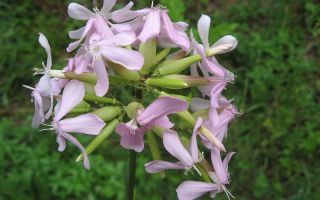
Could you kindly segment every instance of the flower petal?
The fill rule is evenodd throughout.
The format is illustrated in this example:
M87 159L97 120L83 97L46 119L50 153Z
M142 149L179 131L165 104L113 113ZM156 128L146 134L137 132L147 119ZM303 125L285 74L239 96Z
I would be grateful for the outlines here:
M143 28L139 36L137 37L139 38L141 42L146 42L146 41L159 35L160 33L160 14L158 9L151 9L146 17L146 20Z
M232 152L228 153L226 157L225 157L223 161L223 165L226 171L228 172L228 164L230 160L235 153L236 152Z
M101 11L102 14L108 14L114 6L117 0L104 0L103 6L100 11Z
M105 125L105 122L95 115L90 113L86 114L85 114L72 118L65 119L58 122L59 129L65 132L69 132L82 133L92 135L98 135Z
M228 35L221 38L211 46L211 49L217 49L216 55L217 54L221 54L229 52L233 50L237 47L238 42L236 38L230 35Z
M189 145L189 151L192 157L194 162L198 162L199 160L199 151L197 143L197 137L198 131L203 122L202 118L200 117L199 117L196 122L194 127L193 132Z
M68 6L68 13L71 18L78 20L87 20L95 15L94 14L94 13L90 11L90 10L83 6L76 3L70 3Z
M94 70L97 76L97 81L95 86L94 89L97 96L104 96L107 92L109 88L109 83L108 76L105 64L101 57L100 56L96 56L98 57L94 60L93 65Z
M41 33L39 33L39 41L40 45L44 48L47 54L46 72L47 72L51 69L52 63L51 49L48 41L46 37Z
M185 31L180 28L178 28L173 24L168 15L166 11L163 11L161 14L162 19L164 24L164 27L167 33L169 38L175 43L183 49L183 50L188 51L190 47L190 41Z
M101 53L103 57L113 62L121 65L126 68L130 70L137 71L141 69L144 63L144 58L141 53L140 53L136 51L118 47L114 46L108 46L104 48Z
M154 120L147 125L150 126L156 126L156 125L166 129L169 129L173 127L175 125L171 122L170 122L169 118L166 116L159 118Z
M152 103L144 110L140 113L137 119L137 120L140 125L145 125L156 119L158 119L167 115L175 113L184 111L187 109L188 105L187 101L180 99L172 97L167 96L165 97L161 97L156 100Z
M134 32L132 31L122 31L122 32L107 40L102 40L104 41L99 42L99 44L104 45L109 45L111 44L119 46L125 46L130 45L135 42L136 38L136 36Z
M132 11L131 9L133 6L133 2L130 1L126 6L120 9L113 12L112 11L111 18L111 19L117 23L122 23L131 20L140 16L140 13L135 11Z
M66 142L64 137L59 134L58 133L56 140L59 146L58 147L58 151L63 152L65 150L66 146Z
M72 31L69 32L69 37L72 39L80 39L83 34L84 30L85 30L85 26L83 27L82 27L76 30Z
M161 172L165 170L172 169L184 169L186 168L182 165L181 165L174 163L168 162L166 161L156 160L145 164L145 170L149 173L156 173Z
M214 191L219 189L219 185L211 183L208 183L196 181L185 181L179 185L176 191L179 200L193 200L203 195L208 192Z
M44 122L45 118L44 114L42 98L40 94L36 91L36 90L32 92L32 95L34 99L35 111L33 118L32 125L33 128L37 128L41 125L40 124Z
M217 148L213 148L211 151L211 158L212 164L214 168L215 173L221 183L216 183L219 184L226 184L228 181L228 175L226 169L223 164L221 158L220 152Z
M194 162L191 156L184 146L183 145L177 133L174 131L173 131L168 130L164 132L163 137L163 143L165 148L169 153L180 161L181 161L185 168L189 168L193 166Z
M207 100L200 98L193 98L190 104L190 107L191 111L196 112L201 110L208 109L210 105L210 101L208 100Z
M137 152L141 152L144 148L144 141L143 136L144 138L144 132L142 131L137 130L134 132L128 127L124 123L120 123L117 127L116 129L116 133L118 133L121 137L120 143L123 148L128 149L134 150Z
M199 34L202 42L205 48L208 49L209 47L209 32L211 20L209 16L205 15L202 15L199 20L197 25Z
M89 19L87 22L81 37L80 39L74 42L69 44L67 48L67 52L70 52L77 48L81 43L83 39L87 36L90 30L92 29L93 23L94 22L93 19Z
M70 111L81 102L84 97L85 93L85 88L83 83L79 81L75 80L71 80L65 87L63 92L60 105L58 110L55 116L55 120L58 121L64 117Z
M88 170L90 170L90 165L88 156L84 148L77 139L73 136L66 132L61 131L61 132L58 133L60 134L66 139L78 147L81 151L84 156L84 163L83 161L84 167Z

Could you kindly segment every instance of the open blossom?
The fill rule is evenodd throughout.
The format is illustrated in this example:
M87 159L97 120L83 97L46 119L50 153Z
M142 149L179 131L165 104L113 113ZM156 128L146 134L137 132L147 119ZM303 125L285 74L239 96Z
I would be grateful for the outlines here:
M195 164L202 160L199 156L199 152L196 137L198 133L198 129L199 129L202 123L202 119L200 117L196 123L193 131L188 150L184 147L177 133L174 131L169 130L164 132L163 137L163 143L166 150L173 156L180 161L173 163L167 161L157 160L145 164L145 168L147 172L151 173L155 173L160 172L164 170L171 169L183 169L188 170L194 167L197 171Z
M136 19L130 23L137 32L138 38L141 42L145 42L151 39L157 39L159 45L163 47L181 47L184 51L188 51L190 47L190 41L185 31L189 25L183 22L173 23L170 18L167 10L162 9L159 7L153 7L146 9L136 11L140 16Z
M163 128L168 129L172 128L175 125L169 121L167 115L179 112L185 111L188 105L186 101L177 98L171 97L161 97L149 105L146 109L142 110L138 110L136 119L134 119L127 123L120 123L115 131L122 137L120 143L124 148L128 149L132 149L138 152L142 151L144 147L144 143L143 139L145 132L155 126L159 126Z
M104 60L107 60L120 65L128 69L128 70L137 71L141 69L144 63L144 59L141 53L122 47L132 44L136 39L134 32L130 31L125 31L107 39L103 39L100 34L93 34L90 39L88 50L89 56L91 56L92 64L93 69L97 76L97 82L95 87L95 91L97 96L104 96L108 90L109 86L107 69Z
M65 87L62 96L61 102L56 105L55 112L55 116L52 123L53 128L57 135L57 141L59 145L58 150L62 152L66 146L66 140L70 141L80 149L84 156L84 165L86 169L90 169L89 159L84 148L76 138L70 134L70 132L81 133L92 135L98 135L102 129L105 125L105 122L95 115L90 113L81 115L73 118L62 119L66 114L70 112L73 108L81 102L84 96L84 86L82 82L75 80L71 80Z
M32 95L35 106L35 112L33 117L32 126L33 128L37 128L42 123L51 116L53 104L53 92L52 88L51 79L49 75L52 66L52 62L51 49L49 43L46 37L41 33L39 33L39 41L40 45L44 48L47 54L47 61L45 66L43 63L44 70L44 74L34 88L27 86L23 86L32 90Z
M214 74L220 77L228 79L233 79L234 75L232 73L221 66L214 57L207 58L207 52L214 54L220 54L229 52L236 48L238 42L233 36L229 35L225 36L221 38L210 47L209 40L209 33L211 20L209 16L205 15L202 15L198 22L198 30L201 40L203 44L200 44L196 41L191 32L191 38L193 47L196 53L197 53L203 58L202 62L198 65L204 75L208 75L209 72ZM191 73L195 73L197 65L194 65L191 69Z
M76 30L69 33L70 38L78 40L72 43L71 43L67 49L68 52L70 52L77 48L84 39L95 33L101 35L104 39L108 39L109 37L113 36L113 32L107 20L111 19L114 17L119 20L129 20L130 16L127 14L130 10L134 3L130 2L125 8L112 12L110 12L117 0L104 0L103 6L101 10L95 8L93 12L81 5L74 3L69 4L68 9L68 13L71 18L78 20L87 20L86 26ZM128 26L124 26L126 27L121 29L127 29L128 31ZM120 27L119 26L112 26L114 27ZM132 16L133 19L136 16Z
M228 164L234 152L228 154L222 162L221 158L220 151L214 148L211 152L211 158L214 171L208 173L213 182L213 183L202 182L198 181L185 181L179 185L176 191L178 196L179 200L192 200L197 198L209 192L211 197L214 198L217 193L224 191L229 199L229 196L233 197L230 192L226 189L226 185L229 184Z
M194 98L191 102L190 106L191 110L196 112L197 111L208 109L209 113L208 111L209 117L208 115L209 120L204 120L203 125L207 128L221 141L226 137L228 129L229 124L238 112L234 105L232 105L230 101L228 101L225 97L219 96L218 99L217 106L214 108L210 108L210 101L208 100L203 99L199 98ZM215 148L215 146L210 143L206 138L202 137L202 141L205 146L210 149ZM214 120L214 124L210 119L210 111L213 112L209 109L214 109L215 116Z

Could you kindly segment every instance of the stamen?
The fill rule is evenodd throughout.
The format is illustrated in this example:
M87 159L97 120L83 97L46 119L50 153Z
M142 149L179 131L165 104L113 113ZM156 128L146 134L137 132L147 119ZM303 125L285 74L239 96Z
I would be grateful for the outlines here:
M195 170L199 175L200 176L202 176L202 174L198 168L197 169L196 165L193 165L193 167Z
M24 87L31 90L36 90L36 89L27 85L21 85Z
M230 200L230 196L233 198L235 198L228 190L224 185L221 186L222 188L226 194L228 198L228 200Z
M34 72L35 71L33 75L44 75L46 71L45 67L44 69L38 68L33 68Z

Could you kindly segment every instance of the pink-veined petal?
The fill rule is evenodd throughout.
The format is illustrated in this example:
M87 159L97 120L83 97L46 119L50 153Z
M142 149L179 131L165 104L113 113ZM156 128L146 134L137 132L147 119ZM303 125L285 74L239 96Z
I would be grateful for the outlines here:
M184 146L183 145L177 133L174 131L172 131L168 130L164 132L163 137L163 143L165 148L169 153L180 161L181 161L183 165L187 168L189 168L193 166L194 162L191 156Z
M117 23L122 23L131 20L140 16L141 14L141 13L136 11L132 11L131 9L133 6L133 2L130 1L126 6L122 8L111 13L111 19Z
M197 143L197 137L198 131L203 122L202 118L200 117L199 117L196 122L194 127L193 132L189 145L189 151L192 157L194 162L198 162L199 160L199 151Z
M220 77L225 78L226 74L226 69L224 69L221 65L220 66L218 62L213 62L206 58L206 59L202 61L203 66L207 69L205 70L207 70L213 74L214 74Z
M59 134L60 134L66 139L78 147L82 153L84 157L84 162L83 160L84 167L88 170L90 170L90 164L88 156L84 148L77 139L73 136L66 132L60 131Z
M170 19L166 11L162 11L164 12L161 12L161 16L164 26L169 38L175 43L183 49L183 50L188 51L190 47L190 41L187 35L184 30L182 30L174 26L174 25Z
M139 129L135 130L131 130L129 126L128 128L126 125L127 124L121 123L117 126L116 130L116 134L117 132L121 137L120 143L123 148L128 149L134 150L137 152L141 152L144 148L144 141L143 136L144 138L144 133L143 131L139 131Z
M43 107L43 103L41 95L36 91L34 91L33 90L32 95L34 99L35 111L32 122L32 126L33 128L37 128L39 127L41 123L43 123L45 119Z
M221 183L217 183L220 184L226 184L228 181L228 175L226 170L222 162L220 151L216 148L212 148L214 149L211 149L211 158L212 164L214 168L215 173Z
M69 37L72 39L80 39L83 34L84 30L85 30L85 26L80 28L69 32Z
M228 35L221 38L210 47L212 49L219 49L216 54L221 54L229 52L233 50L237 47L238 42L236 38L230 35Z
M87 20L95 15L94 14L94 13L90 11L90 10L83 6L76 3L70 3L68 6L68 13L71 18L78 20Z
M197 26L200 37L203 44L206 49L208 49L210 47L209 44L209 32L211 20L209 16L205 15L202 15L199 20Z
M62 135L58 134L56 138L56 140L58 144L58 151L63 152L64 151L66 147L66 143L65 139Z
M102 40L104 41L99 42L99 44L104 45L109 45L111 44L119 46L125 46L130 45L135 42L136 38L136 36L134 32L132 31L124 31L107 40Z
M114 6L117 0L104 0L103 6L100 11L102 14L108 14Z
M103 60L100 56L96 56L98 57L94 60L93 65L94 70L97 76L97 81L95 86L94 89L97 96L104 96L107 92L109 88L109 83L108 76L105 64Z
M152 103L144 110L140 113L137 119L138 123L141 125L145 125L156 119L158 119L164 116L175 113L184 111L187 109L188 105L187 101L178 98L166 96L167 97L161 97L156 100Z
M139 36L137 37L139 38L141 42L146 42L146 41L159 35L160 33L160 14L158 9L151 9L146 17L146 20L143 28Z
M210 101L208 100L207 100L200 98L193 98L190 104L190 107L191 111L196 112L201 110L208 109L210 105Z
M204 59L206 59L206 54L204 46L198 43L195 39L193 35L193 33L191 30L190 34L191 42L193 47L196 52L197 53Z
M98 16L94 18L93 27L94 25L95 33L96 33L100 35L101 35L102 39L108 39L114 35L109 25L108 26L108 22L101 16Z
M114 46L108 46L104 48L101 53L103 57L113 62L121 65L126 68L130 70L137 71L141 69L144 63L144 58L141 53L140 53L136 51L123 48Z
M169 118L166 116L159 118L152 121L147 125L150 126L154 126L156 125L166 129L169 129L173 127L175 125L171 122L170 122Z
M70 52L77 48L81 43L83 39L87 36L89 32L92 28L94 20L95 19L90 18L87 22L83 32L82 31L82 35L80 39L74 42L69 44L67 50L67 52Z
M156 173L161 172L165 170L172 169L185 169L185 167L176 163L167 162L167 161L156 160L145 164L145 170L149 173Z
M69 132L82 133L92 135L98 135L105 125L105 122L95 115L90 113L86 114L85 114L72 118L65 119L58 122L59 129L65 132Z
M120 33L124 31L132 31L132 29L131 25L127 23L117 24L111 24L110 22L110 25L112 29L113 30L118 33Z
M225 169L226 172L228 172L228 165L230 160L235 153L236 152L231 152L227 154L223 161L223 165Z
M36 84L36 89L41 95L42 96L50 96L50 95L52 92L52 88L51 79L49 75L46 74L42 76L39 81L37 85Z
M65 87L63 92L59 109L55 116L55 120L58 121L64 117L70 111L81 102L84 97L85 93L85 88L83 83L79 81L75 80L71 80Z
M40 45L44 48L47 54L47 58L46 69L45 69L47 73L51 68L52 64L52 62L51 49L48 41L46 37L41 33L39 33L39 41Z
M219 185L211 183L208 183L196 181L185 181L179 185L176 191L179 200L193 200L205 194L205 193L215 191L219 189Z

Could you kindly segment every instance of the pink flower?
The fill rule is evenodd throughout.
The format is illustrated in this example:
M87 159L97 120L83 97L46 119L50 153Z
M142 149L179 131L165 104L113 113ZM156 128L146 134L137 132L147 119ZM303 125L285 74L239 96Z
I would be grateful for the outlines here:
M226 189L226 185L229 184L228 164L234 152L227 154L222 163L220 151L216 148L211 151L211 158L214 170L214 172L209 172L209 174L213 182L214 183L210 183L195 181L185 181L179 185L176 191L178 196L179 200L192 200L198 198L206 193L210 192L210 196L213 198L218 193L224 191L227 195L229 199L229 196L233 197L230 192Z
M81 102L84 96L85 92L84 84L82 82L75 80L71 80L65 87L62 96L61 101L56 105L55 112L55 116L52 123L52 126L55 131L57 135L57 141L59 145L58 150L62 152L66 146L66 140L68 140L79 148L84 156L84 165L86 169L90 169L90 165L88 157L84 148L75 137L68 133L71 132L82 133L91 135L95 135L99 134L102 129L105 125L105 122L95 115L90 113L78 116L73 118L61 119L68 113L77 105Z
M238 42L233 36L229 35L225 36L221 38L211 46L209 44L209 32L211 20L209 16L205 15L202 15L198 22L198 31L203 45L198 43L194 38L191 32L191 39L193 47L194 47L195 53L200 54L203 59L201 63L198 65L203 74L207 77L209 72L228 80L233 80L234 76L233 74L221 66L213 56L211 59L207 58L207 52L214 52L214 54L220 54L229 52L236 48ZM191 73L197 73L196 65L193 65Z
M70 31L69 35L71 39L79 39L75 42L71 43L67 49L68 52L70 52L77 48L80 44L86 37L91 35L94 33L101 35L104 39L108 39L108 38L113 36L113 32L109 25L110 24L107 20L114 18L120 21L124 21L126 20L133 19L136 15L132 12L129 11L133 5L132 1L125 7L119 10L112 12L110 12L117 0L104 0L103 6L101 10L95 8L93 12L82 6L76 3L71 3L68 7L68 13L71 18L78 20L87 20L86 26L74 31ZM133 16L130 15L133 14ZM123 31L123 26L122 29Z
M114 63L121 65L129 70L137 71L141 69L144 63L144 58L142 54L136 51L121 47L126 46L132 44L136 39L134 32L129 31L125 31L104 40L102 36L94 33L90 38L88 50L89 56L91 56L92 64L93 69L97 76L97 82L95 87L95 91L97 96L104 96L108 90L109 86L108 77L106 66L104 60L108 60Z
M48 41L46 37L41 33L39 33L39 41L40 45L44 48L47 54L47 61L45 66L43 63L44 70L44 74L40 79L35 88L33 88L29 86L23 85L25 87L32 90L32 95L35 106L35 113L33 117L32 126L33 128L37 128L42 123L51 116L53 104L53 91L51 81L51 79L49 75L51 68L52 64L51 49ZM47 112L46 114L44 113Z
M158 7L154 7L149 9L144 9L136 12L140 13L140 17L136 20L131 23L138 33L138 38L141 42L145 42L153 38L157 38L159 44L163 47L181 47L184 51L188 51L190 47L190 41L185 31L187 29L188 25L182 22L174 23L171 21L168 15L167 10L163 10Z
M137 117L129 122L125 124L126 123L121 123L117 126L116 131L121 137L121 141L120 142L121 146L127 149L132 149L140 153L144 148L144 143L143 139L145 132L155 126L159 126L166 129L171 129L174 125L169 120L167 115L179 112L185 111L188 105L186 101L177 98L171 97L161 97L149 105L146 109L142 110L138 110Z
M231 104L231 101L229 101L225 98L221 96L218 97L217 107L213 108L210 108L210 101L198 98L194 98L191 102L190 107L192 111L197 111L207 109L209 109L209 120L204 121L203 125L207 128L221 141L226 137L229 123L230 123L238 112L234 105ZM205 146L210 149L216 147L212 145L206 138L202 137L202 141ZM210 112L214 112L213 116L210 116Z
M169 130L164 132L163 137L163 143L166 150L173 156L180 161L173 163L165 161L160 160L156 160L145 164L145 168L147 172L151 173L155 173L160 172L164 170L171 169L182 169L189 170L193 167L199 173L200 173L195 166L201 159L199 156L199 152L196 137L198 133L198 129L199 129L202 123L202 119L199 118L196 123L193 132L189 145L188 151L183 145L177 133L174 131Z

